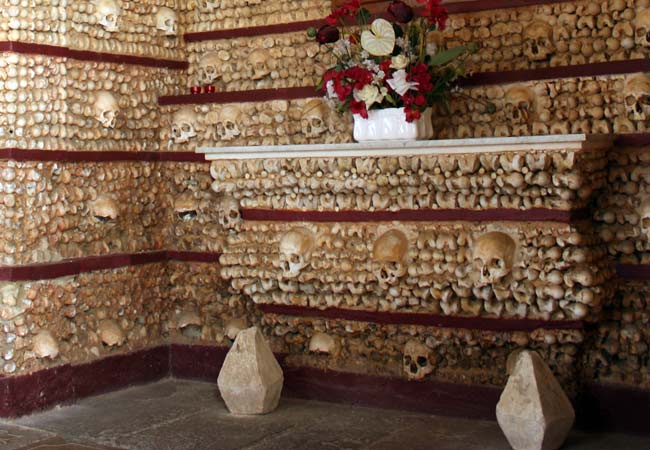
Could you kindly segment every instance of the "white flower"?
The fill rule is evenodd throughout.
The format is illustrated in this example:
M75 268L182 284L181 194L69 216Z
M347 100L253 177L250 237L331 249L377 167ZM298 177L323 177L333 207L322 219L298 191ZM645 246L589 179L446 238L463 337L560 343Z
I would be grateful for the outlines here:
M401 54L391 58L391 63L390 67L394 69L404 69L409 63L409 58L404 55L405 54Z
M335 91L334 92L333 84L334 84L333 80L329 80L326 84L327 96L330 98L337 98L337 95Z
M426 53L431 56L435 55L437 51L437 46L435 42L428 42L426 46Z
M368 109L375 103L381 103L386 93L386 89L384 88L380 90L377 86L371 84L367 84L360 90L354 89L353 94L354 98L358 101L363 101Z
M407 75L405 70L401 69L393 73L393 77L386 81L389 85L398 95L402 96L409 90L414 88L418 86L418 82L408 82L406 79Z

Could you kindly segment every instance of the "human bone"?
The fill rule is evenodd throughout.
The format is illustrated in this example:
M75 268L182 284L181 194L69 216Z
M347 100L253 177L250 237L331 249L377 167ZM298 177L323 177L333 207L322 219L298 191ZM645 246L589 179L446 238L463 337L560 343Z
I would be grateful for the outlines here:
M242 219L241 217L239 201L229 196L223 196L219 202L218 217L218 223L226 230L236 229L241 223Z
M535 95L531 89L521 85L515 85L506 91L505 98L505 112L508 119L515 124L520 124L527 123L533 118L533 114L535 111Z
M59 346L57 341L48 330L42 330L33 338L32 345L32 350L38 358L44 358L55 359L59 354Z
M479 287L503 283L512 270L514 262L516 247L514 240L506 234L498 231L493 231L482 235L475 239L473 246L473 262L476 280L475 284Z
M189 220L196 217L199 207L199 203L197 199L191 193L187 193L180 196L174 200L174 213L179 217L184 220Z
M553 28L547 23L540 20L536 20L524 27L524 54L532 61L546 60L555 53L555 44L553 40Z
M624 90L625 101L625 105L628 112L628 116L631 120L642 121L650 119L650 74L638 74L630 77L626 82Z
M101 24L107 31L112 32L118 31L118 27L121 13L121 9L118 3L113 0L95 0L95 15L99 24Z
M517 355L514 367L497 405L496 412L497 420L509 443L514 450L527 449L554 450L560 448L566 439L574 423L575 415L572 405L553 374L545 363L535 351L523 350Z
M333 354L337 354L338 346L336 340L330 335L326 333L320 332L315 334L310 338L309 343L308 349L310 353Z
M100 322L98 331L101 340L106 346L111 347L117 347L122 346L125 342L125 336L124 332L120 326L115 320L105 319Z
M198 74L198 82L204 85L209 85L217 81L221 74L221 66L224 62L217 52L211 52L202 56L199 61L197 74Z
M119 212L119 207L116 201L111 197L109 195L101 194L95 200L91 202L90 211L93 216L99 220L104 222L117 219Z
M419 341L411 339L405 344L403 352L403 370L408 379L421 380L429 374L432 373L434 368L430 360L430 356L428 347Z
M271 72L269 65L271 57L267 50L263 49L252 50L247 59L247 64L251 71L251 80L259 80L268 76Z
M407 270L407 263L406 259L408 250L408 241L404 233L399 230L394 229L388 231L383 234L374 242L372 255L375 262L378 263L375 270L375 274L380 285L385 286L393 285L397 283L401 277L405 275Z
M239 332L224 361L218 377L218 385L221 396L225 402L228 409L232 414L243 415L265 414L271 412L277 408L284 381L283 373L266 340L256 326Z
M180 109L174 114L172 118L171 137L175 143L187 143L192 138L196 137L198 133L199 123L198 115L197 114L192 106L185 106Z
M95 93L94 111L95 109L95 117L105 128L114 128L116 125L119 108L118 101L112 93L105 91L99 91Z
M279 243L279 260L278 265L281 270L281 276L284 278L294 278L298 276L303 269L310 265L311 260L311 256L315 243L315 236L309 229L302 227L297 227L292 229L283 235Z
M637 45L646 48L650 48L650 8L646 8L637 13L635 19L635 41Z
M177 324L178 328L184 336L191 338L197 338L201 336L201 332L202 322L200 317L197 311L193 309L187 309L180 312L177 319Z
M242 114L240 107L237 105L225 105L219 112L215 125L216 137L223 141L230 141L241 135L240 122Z
M163 31L163 34L167 36L175 36L177 33L177 17L176 13L172 9L165 7L161 7L156 14L156 28L161 31Z
M239 332L247 328L247 324L245 318L235 318L227 321L224 328L224 332L227 337L232 340L235 340Z
M328 130L327 119L328 111L327 107L323 101L319 99L315 99L306 103L303 110L301 121L301 126L303 134L307 137L318 137Z

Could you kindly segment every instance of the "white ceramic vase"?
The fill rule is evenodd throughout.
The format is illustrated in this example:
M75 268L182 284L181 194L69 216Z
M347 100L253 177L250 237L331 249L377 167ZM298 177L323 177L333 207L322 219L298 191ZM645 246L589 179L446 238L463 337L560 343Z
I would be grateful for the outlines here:
M354 124L353 137L357 142L387 140L418 140L431 139L433 136L433 130L431 118L431 108L427 108L421 115L420 119L410 123L406 121L406 116L404 112L404 108L389 108L377 110L369 110L367 120L359 115L354 114Z

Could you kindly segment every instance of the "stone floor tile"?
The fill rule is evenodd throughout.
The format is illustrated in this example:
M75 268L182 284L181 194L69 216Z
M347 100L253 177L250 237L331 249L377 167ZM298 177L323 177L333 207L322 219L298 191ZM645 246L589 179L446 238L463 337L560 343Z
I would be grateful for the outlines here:
M0 450L17 450L42 442L48 441L56 436L52 433L38 429L8 424L4 423L0 423Z

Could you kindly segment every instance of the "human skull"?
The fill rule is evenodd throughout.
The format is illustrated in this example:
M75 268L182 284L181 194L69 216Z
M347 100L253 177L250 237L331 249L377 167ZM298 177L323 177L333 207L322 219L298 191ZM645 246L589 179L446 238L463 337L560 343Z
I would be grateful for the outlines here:
M59 352L59 346L57 341L48 330L42 330L33 338L32 343L32 350L38 358L45 358L54 359L58 356Z
M408 241L405 235L401 231L393 229L386 232L379 237L375 242L373 248L374 271L379 284L383 287L395 285L401 277L405 275L407 270L406 260L408 251Z
M650 119L650 74L638 74L629 78L626 83L624 89L625 103L629 119L636 121L644 121Z
M513 239L505 233L493 231L482 235L475 240L473 246L473 260L475 283L477 287L484 287L490 285L501 285L512 271L516 249L516 245Z
M328 129L326 119L328 111L324 102L319 99L313 99L305 104L302 114L301 125L302 132L305 137L317 137L323 134Z
M549 24L540 20L536 20L526 26L524 30L524 54L532 61L539 61L546 60L555 53L556 49L553 37L553 29Z
M209 12L213 11L219 7L219 1L201 0L199 2L200 8L201 10Z
M226 322L224 329L224 333L230 340L234 341L239 333L239 332L248 328L245 318L233 318Z
M211 52L202 56L199 61L197 74L199 83L206 85L210 85L220 77L220 68L223 61L217 52Z
M330 354L337 354L338 346L336 340L330 335L325 333L319 332L312 336L309 342L308 348L309 352L313 353Z
M219 111L215 126L216 133L219 139L223 141L230 141L238 137L241 133L241 131L238 124L242 113L240 107L236 105L226 105Z
M298 276L302 269L310 265L311 256L315 241L313 233L305 227L297 227L289 231L282 236L279 245L279 268L281 269L283 278L294 278Z
M172 117L172 125L171 136L175 143L186 143L192 138L197 136L198 124L198 117L192 106L187 106L178 110Z
M161 7L156 14L156 29L163 31L163 34L167 36L175 36L177 33L177 16L175 12L171 9L166 7Z
M270 74L271 70L269 66L270 55L267 50L263 49L258 49L251 52L248 57L247 62L248 66L252 72L251 79L254 80L258 80L263 78Z
M530 122L533 117L535 110L535 96L533 91L529 87L518 85L514 85L505 93L505 106L504 108L507 119L513 124L526 124Z
M110 320L106 319L101 321L99 325L99 335L102 342L107 346L111 347L116 346L120 346L124 343L126 338L122 329L114 320Z
M196 217L199 206L198 200L190 193L183 195L179 196L174 202L174 212L180 219L185 220L190 220Z
M639 46L647 48L650 48L650 9L645 9L637 14L635 20L635 43Z
M114 128L116 125L117 117L119 110L118 100L110 92L104 91L98 91L95 95L94 107L95 117L105 128Z
M405 345L403 352L403 369L406 376L412 380L421 380L427 375L433 372L434 367L431 363L428 347L422 343L416 340L409 340Z
M640 220L640 226L646 233L650 233L650 197L641 202L637 210Z
M119 214L119 208L117 203L114 199L107 195L101 194L90 204L90 211L93 217L101 222L107 222L111 220L115 220Z
M177 324L178 328L185 337L192 338L197 338L201 336L201 330L202 326L201 319L197 311L192 309L181 311L178 315L177 320Z
M235 199L231 197L223 197L220 202L220 205L218 213L218 223L225 229L238 229L242 221L242 220L239 208L239 202Z
M95 15L99 24L101 24L107 31L112 32L118 31L118 23L121 12L120 7L116 1L112 0L97 0L95 4Z

